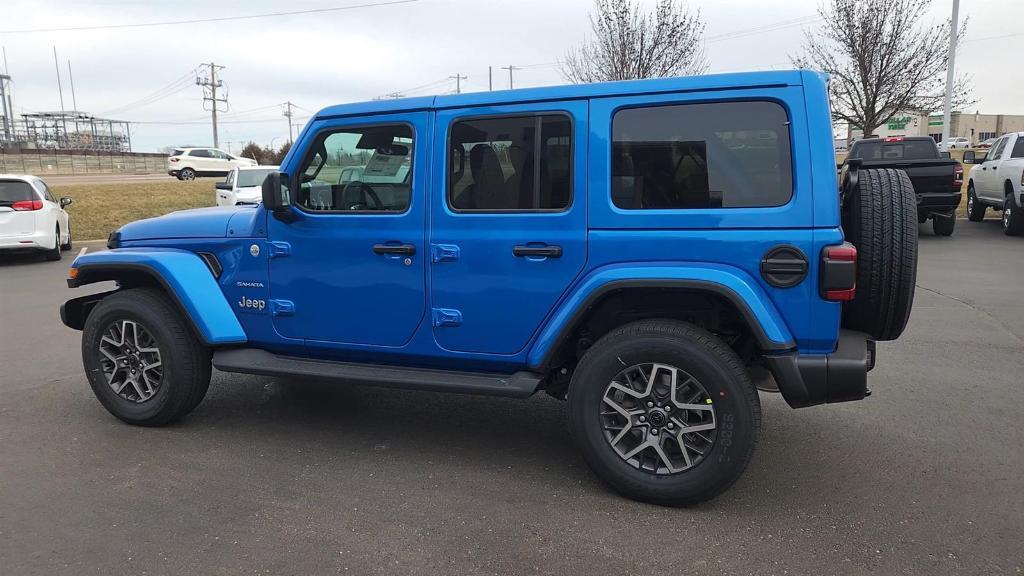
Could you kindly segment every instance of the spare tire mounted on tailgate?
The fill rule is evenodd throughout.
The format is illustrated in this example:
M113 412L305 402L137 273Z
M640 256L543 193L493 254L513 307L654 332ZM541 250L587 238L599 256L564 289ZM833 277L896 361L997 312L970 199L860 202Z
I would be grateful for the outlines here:
M848 241L857 247L857 284L856 297L843 308L843 327L864 332L877 340L892 340L898 338L905 328L911 312L916 281L917 259L917 215L915 194L910 179L904 171L893 169L876 169L858 170L853 166L843 186L842 225Z

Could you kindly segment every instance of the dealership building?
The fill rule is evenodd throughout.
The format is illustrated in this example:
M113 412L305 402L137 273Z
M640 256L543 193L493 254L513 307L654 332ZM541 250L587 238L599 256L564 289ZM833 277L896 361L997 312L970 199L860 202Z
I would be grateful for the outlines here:
M1011 132L1024 131L1024 115L1011 115L952 112L950 137L966 137L974 144ZM882 137L915 136L931 136L937 142L941 142L943 127L943 114L924 114L913 112L897 114L886 123L875 129L875 136ZM848 133L850 139L858 139L863 137L863 131L851 126Z

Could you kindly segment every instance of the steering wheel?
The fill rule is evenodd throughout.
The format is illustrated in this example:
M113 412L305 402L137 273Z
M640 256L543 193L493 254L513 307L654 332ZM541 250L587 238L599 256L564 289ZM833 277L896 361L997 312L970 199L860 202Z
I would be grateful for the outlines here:
M354 180L347 183L342 190L342 197L347 199L349 189L355 186L359 186L361 201L347 207L348 210L358 210L369 209L382 210L386 209L376 192L366 183L358 180ZM372 206L367 203L367 199L372 201Z

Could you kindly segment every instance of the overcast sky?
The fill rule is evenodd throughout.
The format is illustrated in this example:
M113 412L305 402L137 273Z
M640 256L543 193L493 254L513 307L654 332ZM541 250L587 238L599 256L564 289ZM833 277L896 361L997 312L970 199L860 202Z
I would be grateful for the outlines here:
M210 60L226 67L220 74L228 90L230 112L221 116L221 148L237 151L244 140L279 145L287 138L287 123L278 104L289 99L297 105L296 122L303 122L312 111L329 104L366 100L395 91L417 96L454 90L456 82L445 78L464 74L463 91L487 90L489 65L494 67L494 88L507 88L509 63L523 68L514 72L515 87L562 84L556 63L570 46L586 38L591 0L418 0L413 3L304 15L156 27L12 34L7 31L219 17L346 6L387 0L248 0L244 2L197 0L4 0L0 13L0 45L5 46L17 113L60 109L52 48L56 45L63 79L65 108L72 108L66 60L71 60L78 110L133 121L132 134L136 151L155 151L165 146L213 143L207 114L202 110L202 89L194 84L194 67ZM800 52L802 29L812 27L818 0L689 0L689 7L700 9L706 24L707 53L713 72L788 68L789 56ZM962 0L961 19L970 17L967 40L958 54L957 70L972 76L977 109L985 113L1024 114L1024 83L1020 79L1024 42L1020 25L1024 20L1024 0ZM948 17L952 0L934 0L933 21ZM166 98L138 102L168 86ZM750 30L783 22L772 31ZM155 122L198 122L193 124L159 124Z

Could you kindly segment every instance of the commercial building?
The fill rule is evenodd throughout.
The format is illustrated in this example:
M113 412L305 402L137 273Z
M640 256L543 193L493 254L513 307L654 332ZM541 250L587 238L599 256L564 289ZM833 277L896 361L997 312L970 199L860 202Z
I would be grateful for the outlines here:
M1010 132L1024 131L1024 115L984 114L978 112L964 113L955 111L951 113L951 122L950 137L966 137L974 144ZM915 136L931 136L937 142L941 142L943 127L943 114L925 114L914 112L897 114L886 123L875 130L875 136L882 137ZM863 131L851 126L848 132L848 139L858 139L863 137Z

